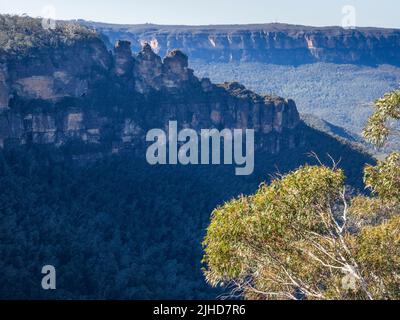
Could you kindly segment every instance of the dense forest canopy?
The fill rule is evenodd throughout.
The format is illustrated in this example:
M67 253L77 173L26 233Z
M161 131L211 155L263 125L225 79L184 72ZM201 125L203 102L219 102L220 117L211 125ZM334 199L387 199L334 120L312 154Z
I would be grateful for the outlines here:
M308 155L310 149L305 148L276 155L257 155L254 175L247 177L236 177L232 166L169 166L153 167L141 160L129 155L107 158L97 163L78 166L69 160L72 148L58 149L38 147L32 148L23 147L7 149L0 152L0 257L0 298L17 299L59 298L122 299L214 299L224 291L211 289L206 283L201 272L202 242L212 209L240 195L254 193L262 182L269 181L273 175L290 171L305 163L316 164L316 160ZM336 159L343 157L341 164L349 178L346 182L356 187L362 186L361 173L363 164L367 162L373 163L372 159L359 153L331 138L312 131L307 139L328 166L332 161L326 154L330 153ZM46 264L54 265L57 269L58 288L55 292L47 293L40 289L41 269Z

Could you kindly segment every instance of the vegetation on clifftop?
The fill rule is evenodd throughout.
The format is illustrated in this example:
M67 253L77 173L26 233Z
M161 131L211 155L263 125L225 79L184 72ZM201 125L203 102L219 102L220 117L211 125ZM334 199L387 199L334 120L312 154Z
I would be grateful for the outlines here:
M248 88L258 93L272 93L280 96L294 99L301 114L310 114L332 124L343 128L356 136L361 134L365 124L372 112L371 102L380 97L385 93L396 89L400 82L400 67L385 65L375 66L340 65L329 63L319 63L303 65L299 67L271 65L260 63L207 63L195 61L191 61L191 66L199 77L208 77L214 82L219 83L225 81L237 81L243 84ZM386 152L400 148L400 140L398 136L392 136L381 151Z
M57 22L54 29L44 28L42 24L42 19L13 15L0 15L0 55L5 53L11 55L24 54L28 53L31 49L52 48L60 46L73 44L76 40L89 39L97 36L96 33L92 30L75 23Z

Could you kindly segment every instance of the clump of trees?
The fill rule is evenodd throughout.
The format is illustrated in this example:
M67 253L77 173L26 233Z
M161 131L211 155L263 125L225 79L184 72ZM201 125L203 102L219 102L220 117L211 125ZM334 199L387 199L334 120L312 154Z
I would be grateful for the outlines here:
M30 50L41 48L52 48L58 46L74 44L73 43L78 40L92 38L97 36L94 30L89 29L76 23L66 22L57 22L55 29L47 29L43 28L41 19L15 15L0 15L0 54L15 55L26 53Z
M317 299L400 299L400 152L394 152L384 160L378 162L376 166L366 166L364 179L366 188L370 190L370 196L351 196L346 190L344 173L335 164L332 168L325 166L304 166L294 172L276 179L269 185L262 185L256 194L231 201L215 210L204 242L205 252L204 258L206 279L214 286L229 285L233 288L231 294L235 296L239 295L249 299ZM400 119L400 91L394 91L375 102L375 112L371 117L364 132L366 138L379 147L384 146L391 132L391 121Z

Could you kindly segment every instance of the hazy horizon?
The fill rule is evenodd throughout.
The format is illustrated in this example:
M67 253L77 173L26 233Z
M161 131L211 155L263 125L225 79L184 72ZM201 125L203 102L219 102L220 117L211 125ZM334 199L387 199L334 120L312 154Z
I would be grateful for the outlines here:
M45 0L24 1L20 0L2 0L0 4L0 13L7 14L26 14L33 17L43 17L49 14L60 20L76 20L80 19L111 24L145 24L199 26L206 25L234 25L278 23L319 27L330 26L340 26L348 13L346 6L352 6L354 10L354 24L358 27L369 27L400 28L398 13L400 9L400 2L396 0L383 0L379 2L372 0L333 0L326 2L315 0L305 0L296 2L289 0L249 0L244 3L233 2L229 0L206 0L192 3L182 0L171 0L167 1L155 0L145 2L141 1L115 0L111 2L106 0L88 1L71 0L67 2L56 0L51 1Z

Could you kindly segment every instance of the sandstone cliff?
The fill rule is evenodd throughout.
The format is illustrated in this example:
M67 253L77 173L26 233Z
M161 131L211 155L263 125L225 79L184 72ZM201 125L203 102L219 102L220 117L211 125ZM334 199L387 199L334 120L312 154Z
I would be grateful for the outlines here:
M212 128L255 128L258 147L267 152L275 153L288 148L293 148L301 142L293 130L301 123L294 101L275 97L257 95L238 83L213 84L207 79L198 79L188 65L188 57L180 50L172 50L163 59L153 51L150 44L145 43L137 54L132 54L130 42L118 40L112 53L95 33L82 39L75 37L70 41L49 45L31 46L28 52L22 51L11 54L7 52L1 54L0 83L0 147L12 144L48 144L60 146L78 142L88 146L97 146L102 152L113 153L125 150L140 150L143 146L147 130L154 128L166 128L169 121L176 120L181 127L197 129ZM69 26L63 26L59 33L64 34Z
M87 25L106 35L112 41L119 39L125 39L132 42L134 50L138 50L144 42L148 42L158 54L163 55L175 48L179 48L188 54L191 59L198 59L208 62L262 62L274 64L295 65L317 62L324 62L358 64L387 64L400 65L400 30L371 28L344 29L339 27L329 27L321 28L280 24L215 26L181 26L141 25L115 25L80 21L80 23Z

